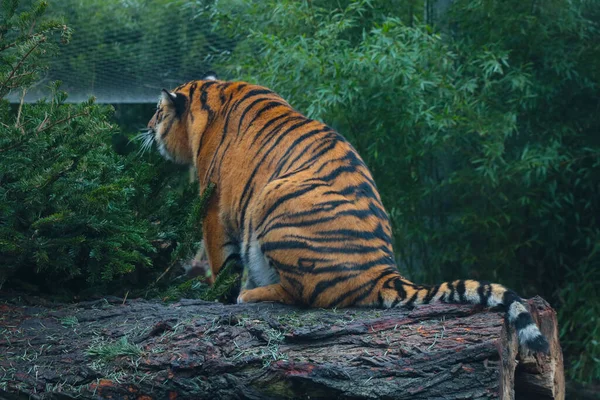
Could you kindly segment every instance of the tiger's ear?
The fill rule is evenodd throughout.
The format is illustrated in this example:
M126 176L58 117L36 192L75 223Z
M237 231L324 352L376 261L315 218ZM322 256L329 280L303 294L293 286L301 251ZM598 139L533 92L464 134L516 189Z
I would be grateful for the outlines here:
M214 81L219 79L217 75L214 71L207 71L202 78L202 80L212 80Z
M171 105L175 105L177 100L177 96L176 94L165 89L162 89L161 96L162 100L166 103Z

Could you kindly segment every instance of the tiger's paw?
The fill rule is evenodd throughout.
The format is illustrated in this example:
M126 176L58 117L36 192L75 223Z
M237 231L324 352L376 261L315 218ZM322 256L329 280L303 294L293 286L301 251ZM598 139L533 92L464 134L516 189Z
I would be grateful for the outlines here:
M241 290L241 291L237 298L237 304L241 304L249 302L245 299L245 295L247 291L245 290Z

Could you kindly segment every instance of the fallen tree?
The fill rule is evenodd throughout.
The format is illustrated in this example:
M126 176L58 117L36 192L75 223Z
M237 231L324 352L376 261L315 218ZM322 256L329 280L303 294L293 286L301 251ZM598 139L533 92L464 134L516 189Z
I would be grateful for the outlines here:
M527 356L519 353L514 332L505 322L502 312L461 305L429 305L411 309L375 310L371 309L309 310L269 303L230 305L194 300L185 300L170 304L150 301L110 298L68 305L43 303L40 299L5 299L0 305L0 398L66 399L75 398L145 399L320 398L476 399L480 398L523 399L564 399L564 376L555 312L539 297L528 301L533 316L550 342L550 356Z

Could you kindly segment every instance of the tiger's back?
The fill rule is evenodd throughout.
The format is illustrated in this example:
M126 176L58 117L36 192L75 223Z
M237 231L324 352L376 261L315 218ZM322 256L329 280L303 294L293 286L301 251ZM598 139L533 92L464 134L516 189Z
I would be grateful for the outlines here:
M148 126L162 154L176 161L195 165L202 187L212 181L217 186L204 223L204 238L213 276L230 260L238 258L248 271L248 280L238 298L239 302L271 301L320 307L372 306L387 307L428 303L433 301L479 303L488 306L505 305L510 321L515 324L522 344L534 350L545 351L547 344L519 297L500 285L468 280L459 280L428 287L411 283L400 275L394 263L390 223L370 172L356 151L343 137L323 123L309 119L296 111L282 98L266 88L241 82L229 82L207 79L179 86L173 93L164 91L158 110Z

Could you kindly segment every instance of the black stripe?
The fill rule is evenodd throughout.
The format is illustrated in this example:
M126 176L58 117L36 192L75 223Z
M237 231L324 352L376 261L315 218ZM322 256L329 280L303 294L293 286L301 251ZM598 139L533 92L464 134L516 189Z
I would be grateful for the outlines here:
M488 282L479 282L479 286L477 290L480 300L480 304L484 306L488 306L488 302L491 292L491 288Z
M411 297L404 305L404 306L408 307L412 307L417 298L419 291L418 289L415 289L415 291Z
M519 314L515 320L514 324L517 331L523 330L525 328L529 325L534 324L533 320L531 316L528 312L523 312Z
M247 99L248 99L254 96L263 94L272 93L272 91L265 89L255 89L246 93L242 98L237 100L234 104L229 107L227 107L227 111L225 117L225 122L223 130L223 134L221 139L221 143L224 141L226 136L227 136L229 124L231 120L231 116L234 111L236 111L238 106ZM239 85L238 92L246 86L247 85Z
M226 82L222 83L219 83L217 89L219 92L219 99L221 102L221 107L218 108L222 109L223 105L225 105L225 100L226 102L225 95L225 90L231 86L231 82Z
M356 172L356 167L351 165L347 166L341 166L336 168L328 174L324 176L319 176L320 179L326 182L330 182L337 179L338 177L344 173L349 172Z
M306 156L310 151L314 151L312 147L316 147L319 148L330 143L330 140L326 140L326 136L322 138L321 138L317 141L318 140L313 141L306 146L303 150L302 152L298 152L298 153L290 162L289 160L289 165L287 169L286 168L286 172L290 170L298 160L304 156Z
M340 295L329 304L327 308L332 308L337 306L342 303L347 299L358 292L371 286L370 289L368 289L352 301L352 304L355 305L365 298L370 295L373 289L380 279L395 272L390 270L385 270L377 277L373 279L368 281L357 287Z
M219 83L215 81L205 81L201 86L200 90L204 91L205 90L214 85L216 85ZM223 89L220 87L219 87L219 89ZM218 85L220 86L222 85Z
M359 303L371 294L372 291L377 284L378 281L384 277L391 274L395 274L397 272L389 270L385 270L380 276L373 281L373 288L370 289L372 290L365 291L360 295L356 298L354 299L353 304L357 304Z
M296 294L301 298L303 297L304 287L300 281L290 276L285 275L282 279L284 279L291 284L292 288L296 290Z
M290 213L284 214L290 218L302 218L302 221L304 221L303 217L312 216L320 212L329 212L333 211L340 206L343 205L353 204L353 202L345 199L341 199L337 200L329 200L313 204L313 207L309 210ZM301 224L297 226L302 226Z
M430 303L434 296L438 293L440 286L441 285L435 285L429 289L428 294L424 297L423 302L423 304L427 304Z
M283 154L275 167L273 172L269 179L269 181L273 180L279 174L290 157L293 153L296 147L304 141L313 137L321 133L328 132L330 128L326 128L316 129L310 131L303 134L294 140L286 149L285 155Z
M339 194L344 196L348 196L352 195L357 198L366 198L377 199L376 193L371 185L367 182L363 182L355 186L349 186L344 189L340 191L335 191L325 192L324 195L333 194Z
M364 219L366 218L374 215L373 210L369 209L365 210L361 209L357 209L340 211L337 215L338 217L345 216L351 216L355 217L359 219Z
M447 284L449 291L448 297L446 300L446 302L455 302L454 298L455 288L452 282L447 282Z
M508 309L513 302L518 301L516 302L521 302L521 298L513 291L508 289L504 292L503 297L502 304Z
M224 144L224 140L222 140L217 147L212 158L206 173L205 174L204 181L208 181L212 175L215 167L217 163L221 163L226 153L230 146L231 142L228 142L223 151L221 152L222 145ZM220 175L220 171L219 173L218 175ZM223 153L221 154L218 153ZM219 168L220 170L220 165Z
M329 222L338 218L334 215L331 215L324 217L308 220L304 219L298 222L283 222L275 223L279 218L286 217L290 218L291 216L284 214L280 214L272 218L268 225L265 226L263 230L265 232L269 232L273 231L277 229L285 229L290 228L310 226L323 223ZM307 211L306 215L311 215L322 210L312 210L309 214ZM264 232L258 235L260 237L264 236Z
M240 215L239 226L241 230L240 235L240 237L243 237L244 232L244 228L246 213L250 200L252 197L254 192L254 188L251 188L246 199L247 199L243 205L242 204Z
M280 119L290 117L291 113L292 112L289 112L278 115L270 120L257 132L255 134L250 145L250 148L252 148L258 139L269 127ZM281 124L274 128L274 130L280 129L280 128L290 121L287 119L281 123ZM297 118L299 117L294 117Z
M283 204L290 200L301 196L323 185L321 184L313 184L308 186L287 194L280 197L270 207L264 214L263 220L258 224L257 229L266 221L267 217L275 211L279 207Z
M308 305L313 305L318 296L322 294L326 290L331 288L339 283L352 279L359 275L358 273L352 274L348 273L333 279L329 280L323 280L318 283L315 287L308 301Z
M319 243L326 243L331 242L335 243L340 242L344 242L348 245L349 238L342 236L318 237L310 236L306 236L295 234L284 234L282 237L284 238L304 240L308 242Z
M197 87L197 83L195 82L190 85L189 94L189 107L190 109L189 116L192 122L194 121L194 114L192 109L192 105L194 100L194 93Z
M287 178L293 176L309 169L309 165L305 167L296 169L288 172L287 170L285 171L287 172L282 175L280 175L276 178L279 179L277 180Z
M290 132L301 127L313 122L312 120L308 119L302 118L302 120L288 128L284 131L281 134L279 130L274 130L269 133L261 142L258 152L259 154L263 150L268 143L274 138L276 134L280 133L267 152L265 154L269 154L273 149L277 147L283 138Z
M381 290L378 294L378 302L379 308L384 308L385 304L383 303L385 303L384 299L382 295L382 294Z
M322 143L319 144L319 148L324 147L315 153L308 159L298 166L298 170L306 166L312 166L316 160L320 159L326 154L335 148L340 141L333 139L328 139L327 137L323 139ZM290 168L305 154L301 153L295 159L290 162Z
M313 258L313 263L298 263L298 265L292 265L286 264L280 261L276 261L277 268L287 272L293 273L296 275L313 275L325 273L342 273L360 271L365 271L377 266L384 266L388 267L398 275L398 272L395 266L387 256L381 257L366 263L358 264L350 264L346 262L336 264L334 259L327 258L326 255L319 255L319 258ZM323 265L316 268L315 266L316 261Z
M262 88L263 89L253 89L244 94L243 96L234 103L231 109L231 111L233 111L242 103L246 100L252 97L264 94L274 94L271 90Z
M204 139L207 135L206 136L204 132L201 135L197 150L196 154L196 158L198 159L203 146L202 147Z
M371 239L376 238L373 232L368 230L346 229L335 229L331 230L326 230L315 232L319 235L324 236L338 235L344 237L344 240L351 239Z
M237 133L238 137L240 134L241 130L244 119L248 112L257 104L268 100L268 98L260 98L258 99L253 101L250 105L246 106L239 119Z
M320 246L316 247L309 239L304 240L281 240L264 242L261 246L261 249L263 253L270 251L300 249L309 250L318 253L352 254L365 254L382 251L381 246L366 246L342 243L343 247Z
M403 300L406 298L407 294L405 289L404 288L404 283L403 283L401 278L398 277L395 281L394 284L396 292L397 291L399 298L399 299Z
M264 94L273 94L273 92L267 89L253 89L246 93L239 99L236 101L229 107L225 117L224 133L226 134L228 130L228 126L230 121L230 118L235 111L236 111L240 104L241 104L246 100L252 97Z
M280 102L276 101L270 101L255 114L248 124L249 128L261 115L270 110L276 107L280 106L284 106L284 104ZM266 99L260 99L256 101L259 102L264 100ZM285 116L285 114L281 114L277 117ZM241 127L241 122L243 118L243 116L240 120L240 125Z
M171 120L169 122L167 127L163 132L161 136L161 140L163 140L163 142L170 133L173 125L175 121L178 117L176 116L172 116Z
M242 253L246 265L249 265L249 253L251 241L251 237L249 241L248 239L244 244L244 247ZM243 240L243 226L240 226L241 229L240 236ZM249 232L253 231L252 230L252 221L250 221Z
M250 186L253 182L255 176L262 165L266 158L271 152L274 147L279 143L279 139L262 157L256 164L250 176L247 181L243 191L242 190L242 195L240 199L239 206L237 207L241 207L243 202L247 205L250 199L247 193L249 194L248 190ZM285 132L289 131L297 125L294 125ZM261 148L257 153L260 153Z
M456 287L456 290L459 296L459 301L462 303L466 303L466 298L465 296L466 288L464 280L459 280L459 281Z
M316 172L317 174L324 170L328 165L333 163L337 164L341 164L345 166L352 166L356 168L354 170L362 175L364 179L368 182L376 189L376 185L373 179L369 174L363 171L368 171L368 169L356 151L352 148L346 152L346 153L343 157L335 159L331 159L321 165L321 166ZM343 139L342 137L339 138Z

